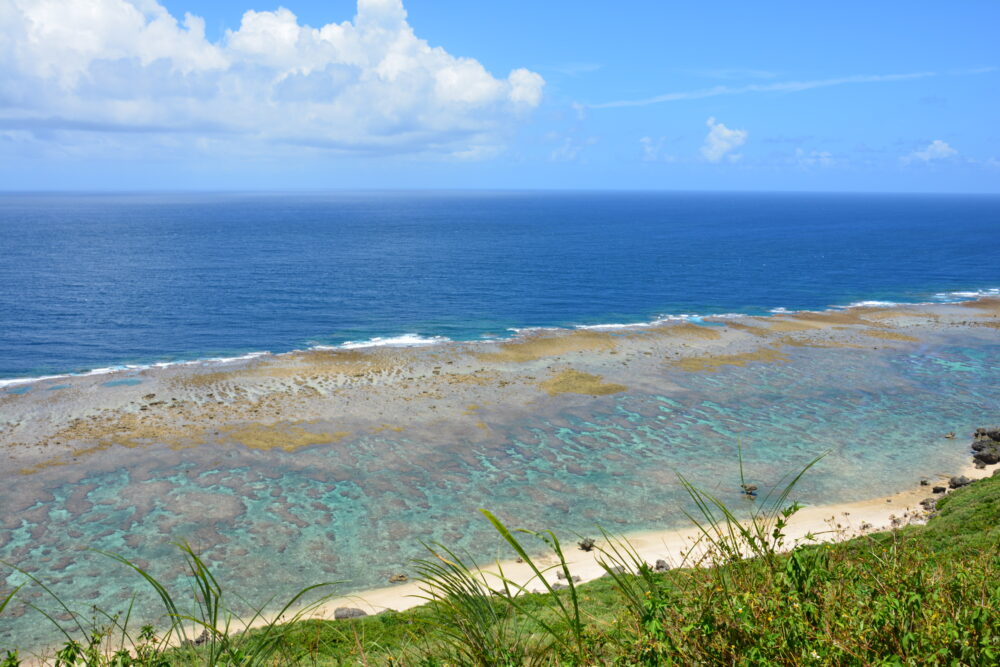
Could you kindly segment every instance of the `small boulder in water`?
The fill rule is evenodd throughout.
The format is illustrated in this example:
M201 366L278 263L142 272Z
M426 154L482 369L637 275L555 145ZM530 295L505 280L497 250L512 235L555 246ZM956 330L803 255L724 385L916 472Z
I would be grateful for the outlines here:
M394 573L389 578L389 583L400 583L408 581L408 575L401 573Z
M588 552L592 551L596 544L595 540L588 537L581 540L578 544L579 548L583 551Z

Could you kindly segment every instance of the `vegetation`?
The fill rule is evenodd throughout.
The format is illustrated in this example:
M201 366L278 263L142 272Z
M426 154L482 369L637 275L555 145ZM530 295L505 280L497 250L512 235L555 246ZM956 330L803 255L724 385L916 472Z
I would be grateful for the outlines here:
M139 568L119 558L157 591L173 624L158 635L148 626L132 636L127 619L105 618L105 624L79 625L53 663L60 665L411 665L418 667L453 665L670 665L674 664L995 665L1000 663L1000 475L955 491L939 502L940 513L925 526L913 526L836 543L786 544L785 525L798 508L787 500L798 476L779 491L758 500L750 520L738 521L722 501L685 483L698 511L692 518L704 538L687 566L661 573L645 562L628 542L605 534L593 546L607 575L588 584L575 584L559 539L551 532L512 531L487 512L486 517L536 576L526 585L499 573L484 575L471 560L437 544L428 545L428 558L415 563L426 604L409 611L341 621L302 620L308 606L286 622L245 630L226 609L221 588L195 554L185 547L197 600L195 613L181 613L166 590ZM536 555L539 546L556 565L547 569ZM16 596L18 590L0 595L0 612ZM18 666L20 658L12 651L0 666ZM285 611L312 592L309 588L291 600ZM204 632L197 646L190 636L192 627Z

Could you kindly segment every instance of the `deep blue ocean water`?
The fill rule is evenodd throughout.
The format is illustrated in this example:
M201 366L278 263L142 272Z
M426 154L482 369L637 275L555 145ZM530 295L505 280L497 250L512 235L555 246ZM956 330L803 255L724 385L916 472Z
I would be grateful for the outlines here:
M649 193L405 193L128 195L0 195L0 379L73 372L116 365L283 351L411 334L466 339L511 335L510 329L646 321L673 314L764 313L775 308L822 308L862 301L928 301L1000 286L1000 198L983 196Z

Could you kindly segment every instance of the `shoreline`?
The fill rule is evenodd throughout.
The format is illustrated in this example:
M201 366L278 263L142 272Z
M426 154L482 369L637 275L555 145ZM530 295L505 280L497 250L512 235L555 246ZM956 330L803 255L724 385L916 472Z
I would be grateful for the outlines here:
M786 553L800 543L810 544L843 541L868 534L883 532L904 526L924 524L931 513L920 506L920 501L928 497L946 497L952 490L934 496L930 490L935 483L946 485L950 476L965 476L974 482L1000 473L1000 467L975 468L971 463L954 475L942 473L927 486L918 485L891 495L826 505L803 506L790 520L786 532ZM420 582L411 580L403 583L367 589L328 600L300 620L333 620L337 608L357 608L371 615L389 611L399 612L426 604ZM662 558L671 568L712 566L698 559L695 549L700 533L696 527L687 528L637 531L611 536L617 541L626 540L644 561L651 565ZM547 592L528 565L513 559L501 559L473 570L488 582L499 581L497 572L502 569L505 577L535 593ZM604 540L597 538L594 550L585 553L570 541L562 545L571 576L579 576L578 584L584 584L607 575L598 562ZM554 556L543 556L534 559L541 569L559 563ZM562 569L552 569L546 575L550 584L565 583L556 576ZM271 615L249 627L259 627L275 617ZM734 494L733 504L744 500ZM816 537L812 541L805 537L810 534ZM694 554L695 562L688 561Z
M205 357L168 361L152 361L145 363L119 363L81 371L29 377L0 378L0 395L11 392L11 388L19 388L53 380L65 380L98 376L132 375L146 371L177 367L192 367L217 369L263 358L279 359L314 352L391 349L424 348L441 346L515 343L539 334L567 334L577 331L623 332L660 327L673 324L720 325L727 320L738 321L745 319L792 317L812 313L830 314L858 309L911 309L915 307L931 307L961 305L1000 298L1000 288L985 288L974 291L960 291L937 294L938 300L913 302L897 301L864 300L842 305L830 305L820 309L775 307L759 313L724 313L664 315L652 320L627 323L609 323L519 327L506 329L512 335L473 339L454 339L443 336L412 333L387 334L360 341L347 341L337 344L319 344L277 352L267 350L238 353L225 357Z

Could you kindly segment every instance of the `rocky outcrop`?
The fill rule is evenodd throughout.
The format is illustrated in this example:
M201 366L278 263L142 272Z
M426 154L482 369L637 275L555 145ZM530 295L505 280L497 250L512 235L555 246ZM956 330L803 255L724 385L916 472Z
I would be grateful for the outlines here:
M987 439L996 442L1000 442L1000 427L985 427L976 429L976 430L974 435L977 441Z
M973 482L968 477L964 476L954 476L950 478L949 483L949 488L954 489L960 488L968 485Z
M342 620L363 617L368 615L367 612L357 608L352 608L340 607L335 609L334 614L334 620Z
M975 431L974 438L971 448L974 452L973 457L974 461L984 466L989 465L994 465L1000 463L1000 428L994 427L989 427L985 428L980 428Z

